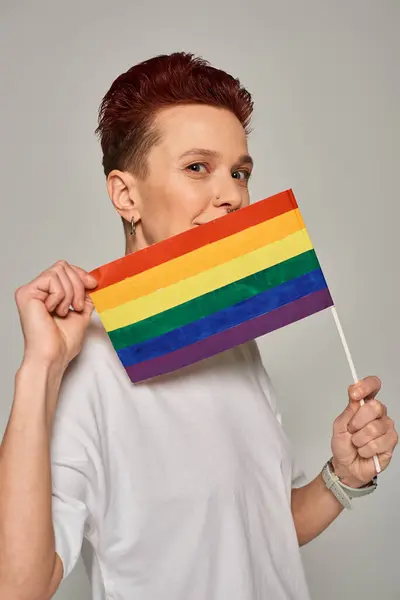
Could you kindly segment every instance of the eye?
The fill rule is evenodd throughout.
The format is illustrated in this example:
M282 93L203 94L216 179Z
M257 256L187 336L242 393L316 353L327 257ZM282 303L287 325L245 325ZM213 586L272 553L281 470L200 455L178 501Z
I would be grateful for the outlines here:
M207 172L207 165L204 163L194 163L192 164L187 166L186 168L192 172L197 173L203 173Z
M249 180L251 175L251 172L246 169L238 169L240 170L235 170L232 174L232 178L237 179L241 181L245 181L245 182Z

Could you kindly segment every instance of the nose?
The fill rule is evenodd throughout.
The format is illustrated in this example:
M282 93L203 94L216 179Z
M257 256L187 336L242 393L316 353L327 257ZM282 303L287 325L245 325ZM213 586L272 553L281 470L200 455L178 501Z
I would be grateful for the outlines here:
M248 203L246 199L248 195L247 188L240 186L236 180L229 174L229 177L224 177L223 181L220 180L214 196L214 205L217 207L226 206L227 209L236 210Z

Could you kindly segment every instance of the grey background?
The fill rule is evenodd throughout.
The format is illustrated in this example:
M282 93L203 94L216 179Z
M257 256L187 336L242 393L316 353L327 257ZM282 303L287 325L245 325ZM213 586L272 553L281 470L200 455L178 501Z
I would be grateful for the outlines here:
M182 49L199 53L240 78L254 95L256 111L250 147L257 163L252 183L253 200L293 187L337 305L360 376L376 372L384 381L381 399L390 406L391 415L400 422L398 383L399 362L398 273L400 94L399 74L400 6L398 0L301 1L250 1L154 2L84 0L23 2L0 0L1 230L0 234L1 302L1 380L0 427L4 429L12 400L14 374L21 360L22 342L13 296L14 289L61 257L89 269L122 255L124 247L122 229L106 195L99 147L93 134L98 104L114 78L135 63L153 55ZM314 477L330 454L331 422L345 406L347 385L352 381L331 316L327 311L261 339L262 356L279 392L286 427L309 478ZM390 469L381 478L378 493L357 502L356 510L343 515L325 534L302 550L313 599L331 600L356 598L393 600L400 596L399 550L399 459L395 458ZM89 588L80 564L57 594L57 599L89 599Z

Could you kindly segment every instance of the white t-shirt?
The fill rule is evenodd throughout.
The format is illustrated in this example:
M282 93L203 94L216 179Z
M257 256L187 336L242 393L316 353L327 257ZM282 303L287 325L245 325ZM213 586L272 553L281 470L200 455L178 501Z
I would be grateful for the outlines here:
M289 443L282 428L270 382L262 365L256 342L248 343L171 374L138 384L130 382L96 314L90 326L82 352L70 366L64 378L56 414L52 439L53 517L57 551L64 565L64 578L72 571L81 551L91 580L94 600L309 600L308 593L290 506L291 488L305 484L302 473L294 468Z

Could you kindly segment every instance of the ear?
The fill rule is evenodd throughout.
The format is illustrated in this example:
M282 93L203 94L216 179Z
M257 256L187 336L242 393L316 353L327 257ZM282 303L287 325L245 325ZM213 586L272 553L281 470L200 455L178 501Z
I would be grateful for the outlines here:
M125 221L129 223L133 216L135 223L140 220L138 191L135 176L126 171L114 170L109 173L107 180L107 188L109 196L114 206L118 213Z

